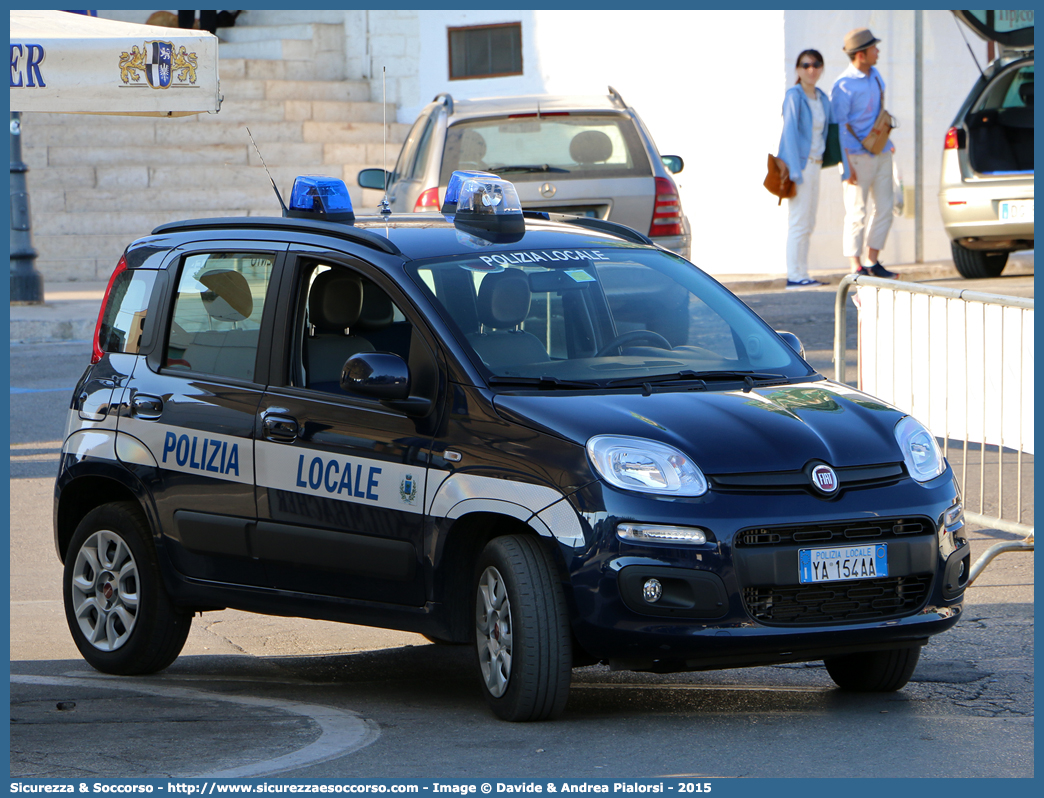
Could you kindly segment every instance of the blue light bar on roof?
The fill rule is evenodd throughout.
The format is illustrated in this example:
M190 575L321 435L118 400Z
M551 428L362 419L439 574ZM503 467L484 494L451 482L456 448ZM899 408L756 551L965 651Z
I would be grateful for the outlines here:
M475 170L457 170L452 173L448 184L444 202L441 211L444 214L452 214L456 212L458 202L462 185L466 179L471 178L499 179L497 175L487 172Z
M286 215L295 218L306 218L334 222L354 222L355 218L349 193L343 180L324 176L306 175L295 178Z
M478 230L496 234L521 236L525 231L525 224L521 206L516 190L511 182L497 177L486 177L466 176L461 181L456 209L453 217L454 225L468 232Z

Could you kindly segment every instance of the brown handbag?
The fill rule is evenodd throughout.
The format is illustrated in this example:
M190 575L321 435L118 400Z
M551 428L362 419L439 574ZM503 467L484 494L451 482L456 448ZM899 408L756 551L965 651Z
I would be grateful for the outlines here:
M796 194L796 186L789 176L789 168L783 160L769 153L767 162L768 170L763 184L768 191L779 198L777 205L781 205L783 198L793 198Z
M897 121L884 108L884 91L882 86L881 91L881 105L879 113L869 133L860 142L867 151L874 155L881 154L888 141L891 130L897 128ZM859 139L849 123L847 127L852 136Z

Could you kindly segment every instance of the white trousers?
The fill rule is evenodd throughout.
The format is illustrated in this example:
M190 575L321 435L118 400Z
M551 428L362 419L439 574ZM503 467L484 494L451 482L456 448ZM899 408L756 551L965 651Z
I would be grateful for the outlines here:
M799 281L809 278L808 267L808 258L810 239L815 227L819 195L821 164L809 161L802 173L803 182L796 185L797 192L795 196L788 199L788 233L786 249L787 277L788 281Z
M843 183L843 199L846 211L844 224L843 255L847 257L862 257L865 239L866 248L877 250L883 249L893 220L893 153L883 152L875 156L865 153L849 154L848 159L857 176L857 185ZM867 204L871 195L872 202Z

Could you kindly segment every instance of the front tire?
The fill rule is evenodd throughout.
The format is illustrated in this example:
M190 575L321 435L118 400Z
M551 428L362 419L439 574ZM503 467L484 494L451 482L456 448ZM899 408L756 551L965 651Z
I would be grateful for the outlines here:
M567 702L571 677L571 636L564 593L551 557L536 539L524 536L508 536L494 539L485 548L478 562L476 584L476 653L483 693L493 713L507 721L533 721L551 719L561 714Z
M990 252L967 249L955 241L951 241L951 247L954 264L961 276L968 279L979 279L999 276L1005 267L1009 254L1008 252Z
M123 675L155 673L169 666L180 653L189 632L192 615L176 609L163 586L147 523L138 506L128 501L100 506L86 515L74 534L66 558L63 580L64 601L67 621L75 643L84 659L93 667L102 672Z
M841 689L854 692L894 692L905 686L913 674L918 663L921 647L916 647L853 654L824 659L827 671L833 680Z

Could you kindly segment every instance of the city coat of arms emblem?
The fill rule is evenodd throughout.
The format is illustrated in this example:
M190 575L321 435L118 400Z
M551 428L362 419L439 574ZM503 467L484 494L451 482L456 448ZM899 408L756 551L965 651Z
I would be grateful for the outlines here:
M142 74L148 86L155 89L168 89L171 85L180 86L193 86L196 82L197 54L188 52L184 46L177 48L170 42L162 41L145 41L140 49L136 44L130 51L121 53L119 64L122 83L132 86L137 85L145 86L141 81Z
M415 500L417 491L417 486L416 482L411 474L407 474L402 480L400 484L400 497L405 503L413 504Z

